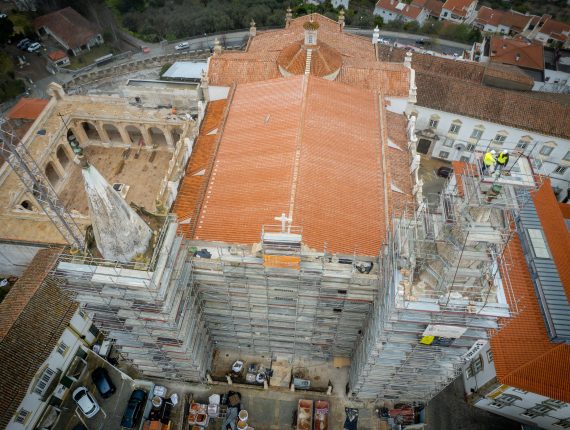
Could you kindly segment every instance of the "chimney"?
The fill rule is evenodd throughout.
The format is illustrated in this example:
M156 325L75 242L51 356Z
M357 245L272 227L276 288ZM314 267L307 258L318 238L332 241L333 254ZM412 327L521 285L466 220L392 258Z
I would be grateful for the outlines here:
M307 46L315 46L317 43L317 31L319 27L319 24L313 20L313 16L312 15L309 22L305 22L303 26L305 30L305 37L304 44Z
M218 38L216 36L214 43L214 55L220 55L222 52L222 47L220 43Z

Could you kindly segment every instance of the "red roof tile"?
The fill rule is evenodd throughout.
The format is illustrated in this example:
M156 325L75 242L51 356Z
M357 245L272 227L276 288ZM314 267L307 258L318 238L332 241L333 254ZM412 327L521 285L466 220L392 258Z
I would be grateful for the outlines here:
M215 154L216 148L216 143L221 133L221 128L222 122L227 105L227 100L219 100L208 103L206 112L200 128L200 133L194 144L191 156L187 166L186 172L183 178L172 210L177 216L179 220L183 222L180 226L182 233L189 237L198 215L198 204L207 184L207 179L210 173L212 160Z
M98 35L100 31L97 26L90 22L76 11L70 7L65 8L37 18L34 22L36 30L46 27L70 48L75 49L87 44L91 39Z
M524 68L543 71L544 69L544 46L540 43L532 43L525 40L495 36L491 38L490 45L490 61L499 63L512 65Z
M20 119L35 120L41 113L49 101L45 99L29 98L21 98L15 106L8 112L7 117L10 119Z
M274 217L291 212L294 225L303 226L303 242L313 248L332 252L377 255L386 230L384 179L381 157L387 156L385 141L382 145L378 97L372 92L310 76L299 76L237 86L231 103L194 239L249 244L259 242L263 224L276 224Z
M570 403L570 345L550 342L523 251L518 236L514 236L507 246L506 255L513 259L508 274L513 291L513 296L519 299L518 308L522 310L504 328L491 338L491 343L498 381L503 383L548 397ZM570 237L548 180L533 197L547 240L566 290L566 296L570 297L567 286L570 263L567 257L567 251L570 247Z
M50 52L48 55L48 56L52 61L56 61L67 57L67 56L64 51L59 50L58 51Z
M323 76L342 67L335 80L367 89L380 90L387 96L406 97L409 91L409 70L401 64L396 65L376 61L375 50L369 39L342 32L336 22L317 14L294 19L287 29L260 32L250 40L247 52L243 53L227 52L211 57L208 70L209 84L215 86L228 86L235 84L264 81L282 76L277 64L291 68L290 73L300 73L304 71L305 56L298 53L304 39L304 31L303 24L311 19L319 23L317 34L317 43L325 48L326 53L312 53L316 63L311 68L312 75Z
M465 17L467 10L472 3L477 0L448 0L443 4L442 8L452 11L456 15L460 16Z

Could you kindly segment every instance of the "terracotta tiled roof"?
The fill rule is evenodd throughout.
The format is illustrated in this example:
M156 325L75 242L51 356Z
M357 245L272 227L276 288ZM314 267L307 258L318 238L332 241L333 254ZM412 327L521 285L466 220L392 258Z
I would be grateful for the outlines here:
M532 16L519 13L515 11L510 10L505 12L503 20L503 24L510 27L511 31L520 32L524 30L524 29L532 18Z
M492 9L486 6L482 6L477 13L477 17L475 21L477 24L497 26L500 25L504 17L505 11Z
M559 203L559 206L563 216L566 219L570 219L570 204L564 203Z
M570 32L570 24L554 20L552 18L548 18L540 30L541 33L549 35L557 35L563 38L562 40L568 37L568 33Z
M443 4L442 8L452 11L456 15L460 16L465 17L467 10L474 0L448 0Z
M439 0L413 0L411 4L417 7L422 7L428 10L431 15L439 17L443 6L443 2Z
M274 217L291 212L294 225L303 226L303 242L313 248L322 250L325 246L329 252L377 255L386 231L382 159L387 144L382 144L378 97L372 92L311 76L305 75L237 86L233 96L194 239L249 244L259 242L263 224L276 224Z
M491 38L490 43L490 61L536 70L544 70L544 46L540 43L533 43L520 39L513 39L496 36Z
M311 57L311 74L322 77L331 75L339 70L342 64L342 60L340 54L325 43L319 42L317 46L308 47L304 46L304 41L301 40L283 49L277 58L277 62L279 66L288 72L296 75L305 73L305 69L307 56L307 49L311 48L312 52Z
M531 77L527 75L517 67L490 63L486 64L474 62L467 62L454 60L421 53L414 53L412 57L412 67L419 72L427 72L461 79L478 83L483 83L485 76L492 76L524 85L531 89L534 83ZM379 61L386 61L403 63L406 52L404 49L394 48L381 44L377 44L378 54Z
M513 295L520 300L517 306L522 311L490 340L497 376L500 382L527 391L570 403L570 345L550 342L518 235L509 242L506 252L513 260L508 274L513 290ZM550 248L553 253L561 278L570 265L567 256L567 250L570 245L568 241L568 233L548 180L533 198ZM563 262L557 260L556 254L565 249L566 255ZM552 234L563 235L553 239ZM567 298L569 292L566 288Z
M56 61L67 57L67 56L64 51L59 50L58 51L50 52L48 55L48 56L52 61Z
M27 392L28 387L39 368L51 353L77 307L57 286L45 281L46 274L55 262L59 250L51 249L39 251L22 276L13 287L0 305L0 373L0 427L5 428Z
M41 113L49 101L45 99L31 98L21 98L15 106L6 114L9 119L20 119L35 120Z
M58 39L62 40L69 48L74 49L78 48L87 43L101 31L96 26L70 7L68 7L58 11L39 17L34 22L36 30L44 27L49 28L50 32L56 35Z
M191 229L197 216L198 204L205 188L210 171L212 160L215 154L216 142L222 132L221 127L224 114L227 104L227 99L209 102L200 129L200 133L195 142L189 162L172 209L177 216L179 221L183 222L180 226L182 233L189 237Z
M417 105L425 107L479 119L544 134L548 136L556 136L568 139L570 135L570 107L566 105L552 101L543 100L527 95L523 92L511 91L495 88L486 87L469 82L451 78L441 79L441 76L424 73L416 73L416 84L418 88Z
M401 64L395 65L376 61L374 47L368 39L342 32L336 22L317 14L294 19L287 29L261 32L251 39L246 53L225 52L210 59L208 74L210 85L219 86L262 81L279 77L278 60L283 65L283 57L291 59L290 67L297 72L304 69L304 56L293 54L298 52L296 46L302 43L304 32L302 24L312 18L320 24L317 34L317 43L330 48L325 56L316 60L314 73L321 75L327 70L333 70L341 57L342 67L336 80L367 89L381 90L386 96L406 97L409 91L409 70Z
M376 4L376 8L380 8L391 12L397 15L405 17L414 20L419 16L423 7L412 4L408 4L404 2L400 2L399 0L379 0Z

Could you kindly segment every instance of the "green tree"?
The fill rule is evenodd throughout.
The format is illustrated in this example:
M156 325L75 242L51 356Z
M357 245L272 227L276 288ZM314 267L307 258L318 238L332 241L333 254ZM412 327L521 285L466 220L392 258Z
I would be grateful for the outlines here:
M0 45L4 45L10 38L12 35L14 30L14 26L12 22L12 21L7 18L0 18Z
M384 26L384 22L382 17L380 16L375 16L374 19L374 27L379 26L377 27L382 28Z

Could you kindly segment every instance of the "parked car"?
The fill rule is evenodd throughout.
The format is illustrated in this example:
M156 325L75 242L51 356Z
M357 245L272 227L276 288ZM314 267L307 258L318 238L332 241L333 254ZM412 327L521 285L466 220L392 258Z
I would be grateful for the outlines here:
M102 398L107 398L111 396L116 392L116 388L111 379L108 372L105 368L100 367L94 370L91 376L93 382Z
M7 14L3 13L0 13L0 19L4 19L7 18Z
M177 44L175 47L176 50L181 50L189 48L189 46L190 46L188 42L184 42Z
M447 178L451 175L453 171L452 167L444 166L440 166L442 167L439 167L436 173L436 174L438 177Z
M133 391L131 395L126 408L123 415L121 423L121 427L125 429L133 429L135 426L141 415L144 411L146 399L147 395L146 392L140 389L138 389Z
M100 410L100 408L96 401L93 397L89 392L86 387L79 387L73 392L72 397L79 407L81 411L87 418L91 418L95 416Z
M33 43L30 39L26 38L24 38L17 43L17 48L24 50L26 50L29 45Z
M31 44L30 44L27 49L28 52L35 52L43 46L38 43L39 42L35 42Z

